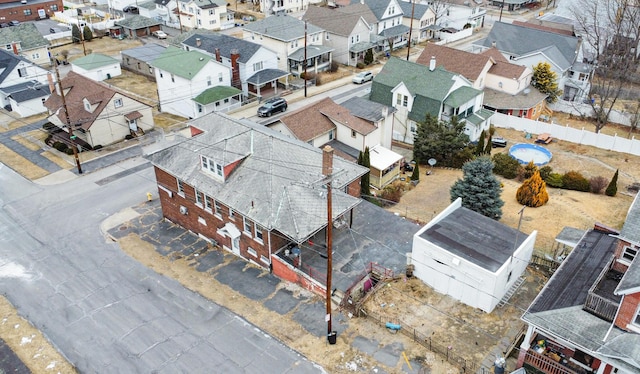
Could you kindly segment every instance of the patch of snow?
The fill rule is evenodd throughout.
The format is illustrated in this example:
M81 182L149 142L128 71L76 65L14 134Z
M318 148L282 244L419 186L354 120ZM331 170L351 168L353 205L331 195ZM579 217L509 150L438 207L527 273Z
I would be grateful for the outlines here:
M46 369L49 370L53 369L53 367L54 369L56 365L56 361L52 361L49 365L47 365Z
M345 368L350 371L352 371L354 372L358 370L358 365L354 362L348 362L345 364Z
M20 326L20 324L17 324L13 326L15 327L13 328L18 329Z
M32 338L30 337L22 337L20 345L21 345L21 346L31 342L32 340Z

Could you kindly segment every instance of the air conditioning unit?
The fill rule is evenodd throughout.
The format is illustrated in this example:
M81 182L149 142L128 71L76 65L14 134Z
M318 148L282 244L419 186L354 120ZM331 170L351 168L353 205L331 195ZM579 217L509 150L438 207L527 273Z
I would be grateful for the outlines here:
M182 215L186 215L188 212L188 211L187 207L183 206L180 206L179 210Z

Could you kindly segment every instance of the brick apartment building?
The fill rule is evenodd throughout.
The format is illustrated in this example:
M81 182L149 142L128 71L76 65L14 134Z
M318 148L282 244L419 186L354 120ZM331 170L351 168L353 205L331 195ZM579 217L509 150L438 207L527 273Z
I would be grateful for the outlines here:
M53 16L55 11L63 11L63 2L59 0L0 0L0 23L7 23L13 20L16 20L22 22L49 18Z

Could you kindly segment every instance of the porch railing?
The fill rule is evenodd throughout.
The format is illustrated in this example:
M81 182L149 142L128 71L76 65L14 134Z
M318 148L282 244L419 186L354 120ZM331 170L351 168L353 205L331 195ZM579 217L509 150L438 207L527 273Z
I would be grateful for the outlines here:
M587 311L612 323L619 306L619 303L610 300L597 294L596 293L596 288L603 279L604 279L611 268L615 257L611 256L607 266L603 268L596 280L590 288L588 292L587 298L583 307L583 310Z
M538 369L547 374L577 374L576 372L568 368L553 360L548 357L537 353L533 351L529 350L526 354L524 362L529 365L533 366L534 368Z

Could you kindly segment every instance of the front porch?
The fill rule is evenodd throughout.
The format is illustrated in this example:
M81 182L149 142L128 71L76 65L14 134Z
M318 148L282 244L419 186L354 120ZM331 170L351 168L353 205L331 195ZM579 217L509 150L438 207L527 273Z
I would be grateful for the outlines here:
M307 73L313 73L317 74L319 72L329 70L331 66L333 49L322 45L310 45L305 48L301 48L292 53L288 58L289 71L296 76L301 76L305 71L305 65Z
M550 339L543 334L537 333L531 341L529 350L521 351L521 356L524 354L523 366L528 366L547 374L588 374L595 373L602 364L601 361L578 349L568 347L560 343Z

